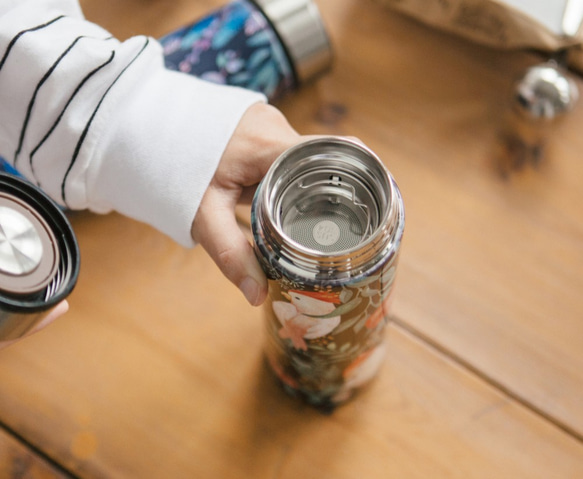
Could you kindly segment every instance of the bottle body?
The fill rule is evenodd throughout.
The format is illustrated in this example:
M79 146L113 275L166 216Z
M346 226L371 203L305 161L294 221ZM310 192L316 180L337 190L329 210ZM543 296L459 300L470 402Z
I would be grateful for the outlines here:
M384 331L387 323L404 224L404 211L401 195L393 179L373 153L358 143L338 138L326 138L308 142L285 153L276 162L258 189L252 208L252 226L256 252L269 281L269 295L265 308L266 343L265 350L269 365L286 389L305 398L309 403L322 408L331 408L346 401L373 379L383 363L386 349Z
M235 0L191 24L160 38L167 68L191 74L214 83L236 86L264 93L272 101L293 90L301 83L327 69L331 60L329 42L313 0L292 1L294 7L291 11L287 0L265 0L254 2L247 0ZM297 46L301 41L302 47Z

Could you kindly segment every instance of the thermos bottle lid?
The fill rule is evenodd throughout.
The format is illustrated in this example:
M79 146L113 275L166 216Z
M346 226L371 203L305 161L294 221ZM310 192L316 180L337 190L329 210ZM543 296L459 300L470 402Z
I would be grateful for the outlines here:
M23 294L34 293L45 288L54 277L59 263L59 255L56 245L57 241L51 229L41 215L21 200L10 194L1 191L0 196L0 290L14 294Z
M34 323L36 315L50 310L69 295L77 281L80 265L79 250L76 238L69 222L61 209L41 190L27 181L5 173L0 173L0 340L12 339L25 332L30 325ZM28 315L30 319L21 319Z
M298 82L303 83L324 72L330 67L332 59L331 44L325 29L318 9L313 0L254 0L272 24L275 30L280 37L294 66Z

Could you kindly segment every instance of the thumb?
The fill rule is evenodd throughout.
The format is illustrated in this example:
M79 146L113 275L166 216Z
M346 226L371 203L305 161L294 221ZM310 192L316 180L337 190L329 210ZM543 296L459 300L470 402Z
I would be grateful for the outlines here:
M237 223L234 208L235 201L228 201L225 193L211 186L207 191L204 197L193 223L192 233L193 239L205 249L222 272L233 284L239 288L250 304L256 306L262 304L267 295L267 280L256 259L253 249Z

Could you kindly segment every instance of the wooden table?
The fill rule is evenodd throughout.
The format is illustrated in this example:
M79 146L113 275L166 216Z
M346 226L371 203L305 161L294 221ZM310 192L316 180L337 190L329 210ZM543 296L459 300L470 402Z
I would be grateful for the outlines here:
M481 47L427 28L368 0L319 0L320 8L335 44L336 62L333 72L278 104L301 133L348 134L358 136L382 157L398 181L406 201L407 223L395 300L387 339L390 353L375 385L328 417L286 396L276 385L262 363L262 311L248 306L242 296L223 278L202 249L184 250L150 228L114 214L102 217L81 213L72 218L82 252L82 274L70 302L71 312L43 332L0 353L0 476L43 478L76 476L90 478L486 478L582 478L583 470L583 107L581 103L554 132L544 164L502 177L496 165L498 133L511 83L522 70L540 59L522 52L503 52ZM141 33L159 36L222 4L218 1L83 0L86 15L122 38Z

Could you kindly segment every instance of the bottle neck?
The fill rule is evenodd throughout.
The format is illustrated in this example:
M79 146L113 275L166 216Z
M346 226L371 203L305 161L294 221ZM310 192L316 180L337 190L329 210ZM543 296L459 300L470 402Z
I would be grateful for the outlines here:
M401 195L392 177L375 154L357 142L341 138L331 137L306 142L284 153L274 164L264 179L257 193L253 208L254 215L253 222L254 234L270 261L279 263L280 268L306 279L340 279L356 277L365 273L398 249L403 230L404 214Z

